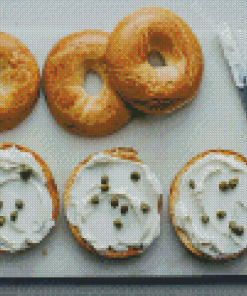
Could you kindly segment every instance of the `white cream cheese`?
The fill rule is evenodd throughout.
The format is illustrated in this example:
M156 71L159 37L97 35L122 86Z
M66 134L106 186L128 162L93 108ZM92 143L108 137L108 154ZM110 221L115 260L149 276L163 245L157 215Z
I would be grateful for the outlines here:
M176 205L174 205L175 221L175 225L183 230L187 233L195 247L201 251L213 257L224 257L238 253L242 250L247 247L247 168L244 162L237 161L234 155L228 155L211 153L200 159L181 176ZM238 179L238 183L235 188L224 191L219 189L219 183L224 182L229 183L229 179ZM230 221L236 222L236 225L244 227L244 231L240 236L233 232L229 226ZM226 212L226 216L220 219L216 215L220 211ZM202 216L207 216L209 219L208 223L202 223ZM194 183L194 189L189 186L191 179Z
M160 233L160 215L158 212L158 201L162 192L160 183L146 165L126 159L122 159L118 157L113 157L100 153L89 160L87 164L81 167L76 177L70 194L70 198L67 210L67 217L69 222L73 225L79 227L80 235L95 247L101 253L107 252L109 247L119 251L127 251L129 246L139 246L142 244L144 248L148 247L152 242ZM108 176L109 191L105 192L101 192L101 177ZM138 172L140 178L136 183L131 180L131 172ZM142 204L148 205L150 211L144 214L141 208ZM98 204L91 204L91 198L96 195L99 199ZM114 225L115 220L119 220L122 224L121 229L117 229ZM111 199L118 198L118 206L114 207L111 204ZM127 206L128 210L126 214L121 213L121 206Z
M54 220L52 218L52 200L46 186L46 180L39 165L32 154L28 152L22 152L15 147L12 147L6 150L0 150L0 201L1 205L0 210L0 219L5 220L0 226L0 249L12 252L26 248L29 243L38 243L48 234L50 230L55 224ZM28 169L32 172L28 180L23 180L20 173ZM20 210L16 205L17 200L23 202L23 206ZM15 221L11 220L12 213L15 213Z

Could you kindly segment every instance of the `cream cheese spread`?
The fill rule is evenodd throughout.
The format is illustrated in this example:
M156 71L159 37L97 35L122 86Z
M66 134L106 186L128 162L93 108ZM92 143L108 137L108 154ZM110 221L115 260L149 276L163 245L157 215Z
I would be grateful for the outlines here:
M212 257L224 257L238 253L242 250L247 247L247 168L245 162L237 161L234 155L228 155L216 153L211 153L200 159L193 165L181 176L176 205L174 205L175 221L175 225L185 231L196 248ZM235 186L220 190L220 183L229 184L230 180L237 180ZM233 222L236 227L231 227ZM192 181L193 187L189 186Z
M78 172L71 190L67 213L68 221L73 225L78 227L81 235L101 253L107 252L109 248L115 249L117 251L128 251L128 246L139 247L141 244L145 248L149 246L155 238L159 236L160 232L160 215L158 212L158 201L162 192L160 183L146 165L126 159L122 159L118 157L113 157L100 153L89 160ZM107 177L107 184L102 184L102 178ZM105 185L108 190L101 190ZM136 178L131 177L133 173ZM96 202L92 202L96 198Z
M12 147L6 150L0 150L0 249L7 251L14 252L28 247L28 243L38 243L48 234L50 230L55 224L52 218L52 208L53 210L52 200L46 186L46 180L39 165L32 154L28 152L22 152L15 147Z

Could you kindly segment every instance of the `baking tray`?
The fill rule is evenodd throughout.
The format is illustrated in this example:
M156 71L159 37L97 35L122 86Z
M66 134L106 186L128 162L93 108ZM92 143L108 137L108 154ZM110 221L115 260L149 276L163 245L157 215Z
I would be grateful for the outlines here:
M170 223L169 212L169 193L170 185L177 172L196 154L209 149L231 149L247 157L247 133L246 112L242 103L241 95L234 85L229 69L224 59L215 34L207 21L199 18L190 10L188 2L184 1L178 5L169 0L165 5L162 1L153 1L152 4L170 9L182 17L191 27L197 36L202 47L205 60L203 79L195 99L184 107L169 115L148 115L134 120L117 132L109 136L94 139L70 134L61 127L52 116L47 106L42 92L34 110L26 120L14 129L0 134L0 142L12 142L29 147L44 159L53 173L57 184L61 199L66 181L77 164L92 153L113 147L132 147L138 150L138 156L150 167L162 184L164 200L161 218L161 235L140 257L129 260L100 260L86 251L76 242L72 233L68 228L62 207L54 230L39 245L19 254L0 254L0 277L80 277L153 276L158 277L234 274L245 275L247 271L247 254L225 264L203 263L191 256L179 241ZM2 1L0 5L0 30L17 37L28 46L36 58L41 70L47 54L57 41L68 34L85 29L101 29L110 32L121 18L132 12L139 7L151 5L149 1L125 1L82 3L78 1L69 2L63 1L30 1ZM247 57L246 47L247 33L240 25L235 25L233 29ZM231 6L230 14L237 9L240 14L239 18L243 18L242 9ZM223 16L225 1L221 2L218 9Z

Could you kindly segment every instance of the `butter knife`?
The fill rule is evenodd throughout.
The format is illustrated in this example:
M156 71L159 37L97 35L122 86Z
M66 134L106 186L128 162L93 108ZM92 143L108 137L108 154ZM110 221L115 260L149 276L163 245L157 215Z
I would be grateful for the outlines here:
M201 1L199 3L196 1L191 5L190 10L194 13L200 16L203 21L207 20L207 26L211 27L216 34L223 50L225 59L230 68L233 78L235 84L240 91L244 90L244 79L247 75L247 71L246 66L247 66L244 61L238 44L227 23L221 20L218 20L217 15L212 16L205 14L207 2Z
M244 81L243 96L243 100L246 110L247 108L247 87L246 76L244 77Z
M230 67L233 78L235 83L239 90L244 90L245 85L246 85L245 79L246 75L246 66L244 65L243 58L236 40L228 25L224 22L220 22L222 23L217 24L217 29L216 27L218 37L223 50L225 59Z

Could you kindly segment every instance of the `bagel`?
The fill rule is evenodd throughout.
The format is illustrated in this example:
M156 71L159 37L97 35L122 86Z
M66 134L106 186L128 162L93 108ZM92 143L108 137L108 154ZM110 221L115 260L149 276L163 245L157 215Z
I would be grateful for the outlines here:
M182 106L193 98L202 78L203 66L203 57L201 48L196 37L190 28L181 18L171 11L156 7L145 7L137 10L131 14L125 17L119 22L110 35L106 51L107 67L110 82L121 98L125 100L140 111L147 113L168 113L177 108ZM159 53L165 62L165 66L156 68L149 65L148 59L149 54Z
M53 177L49 168L42 158L38 154L26 147L12 143L4 143L0 145L0 239L0 252L10 252L12 253L22 251L42 241L50 232L54 228L57 218L59 206L59 194Z
M23 121L31 111L35 104L40 87L40 72L34 57L30 51L21 41L9 34L0 31L0 111L0 131L11 129Z
M160 216L162 209L162 189L158 180L145 164L137 157L138 152L132 148L124 147L119 147L92 154L77 166L67 181L64 192L63 201L68 224L78 243L91 253L108 258L127 258L141 255L145 249L149 247L152 243L160 234Z
M46 60L43 72L43 84L48 105L59 124L69 131L79 135L83 135L91 137L108 135L119 129L130 121L130 113L116 93L111 88L108 82L108 76L106 72L105 51L108 40L109 33L98 30L85 30L85 31L73 33L62 39L53 47ZM85 75L90 70L95 72L100 75L104 84L102 91L97 95L91 96L84 90L84 83Z
M247 219L246 189L247 181L247 159L239 153L228 150L209 150L197 155L187 162L182 169L178 172L173 181L170 188L170 214L171 222L179 239L185 248L196 257L201 260L216 261L223 261L234 259L245 252L247 248Z

